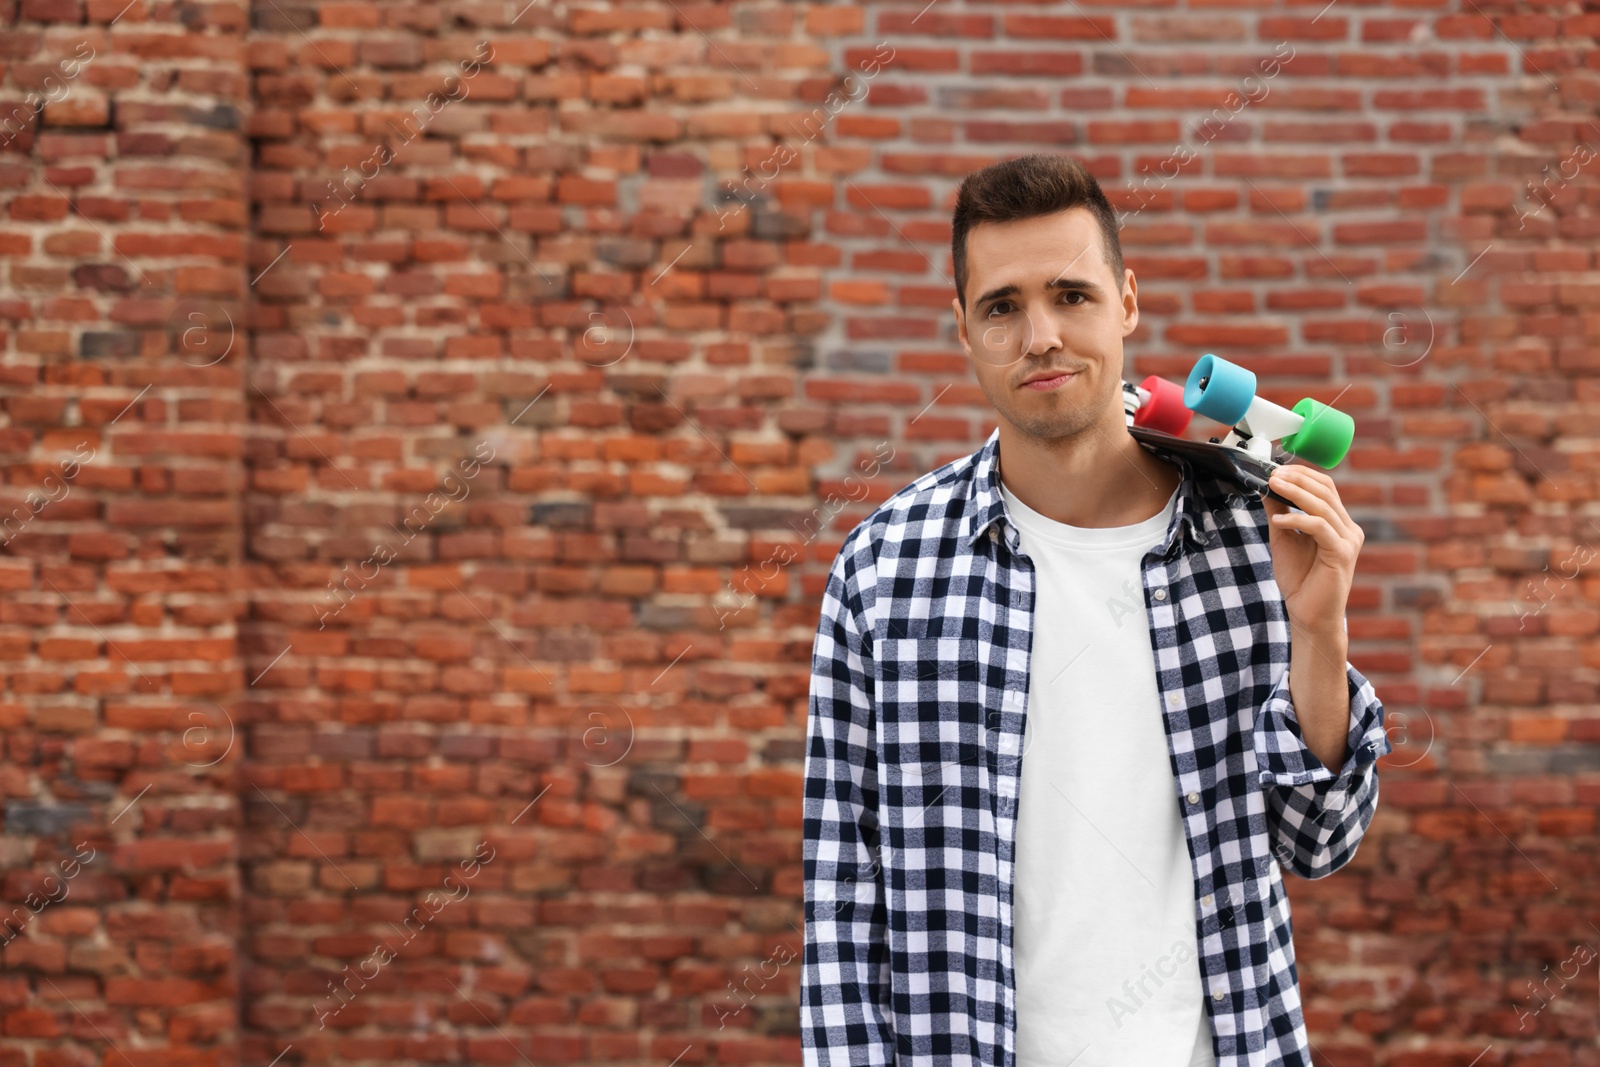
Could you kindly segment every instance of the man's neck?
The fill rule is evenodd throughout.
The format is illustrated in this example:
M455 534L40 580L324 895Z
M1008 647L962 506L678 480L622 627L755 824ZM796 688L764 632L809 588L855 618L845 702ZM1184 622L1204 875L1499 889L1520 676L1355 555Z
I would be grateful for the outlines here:
M1163 509L1182 476L1179 469L1152 454L1127 433L1124 421L1112 427L1091 427L1072 437L1047 440L1026 436L1003 421L999 425L998 477L1003 469L1003 486L1032 510L1064 524L1087 528L1102 528L1132 525L1153 517Z

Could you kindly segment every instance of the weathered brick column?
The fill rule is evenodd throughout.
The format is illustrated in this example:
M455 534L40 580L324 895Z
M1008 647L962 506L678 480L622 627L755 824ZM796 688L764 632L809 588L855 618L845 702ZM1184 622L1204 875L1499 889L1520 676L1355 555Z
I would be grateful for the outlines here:
M4 663L1 864L0 1064L234 1062L239 1038L239 779L246 744L237 710L248 662L237 635L248 601L242 564L247 329L248 101L244 8L228 4L163 5L36 0L5 4L0 91L0 319L4 319L0 382L6 476L1 498Z

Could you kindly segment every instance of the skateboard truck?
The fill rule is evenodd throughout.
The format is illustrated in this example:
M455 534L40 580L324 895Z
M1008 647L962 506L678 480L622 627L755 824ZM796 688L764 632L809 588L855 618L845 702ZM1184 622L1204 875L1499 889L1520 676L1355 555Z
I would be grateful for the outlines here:
M1353 440L1354 424L1350 416L1310 398L1303 398L1289 411L1256 395L1256 378L1253 372L1207 353L1194 365L1182 394L1186 408L1233 427L1221 444L1238 447L1261 459L1272 460L1272 441L1281 439L1283 451L1329 470L1343 460Z

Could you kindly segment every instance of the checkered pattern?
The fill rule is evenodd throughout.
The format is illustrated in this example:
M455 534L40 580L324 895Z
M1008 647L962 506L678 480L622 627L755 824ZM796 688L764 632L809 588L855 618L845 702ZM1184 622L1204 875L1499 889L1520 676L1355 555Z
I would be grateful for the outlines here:
M800 1008L805 1064L1014 1065L1013 893L1015 832L1034 607L1034 571L1006 514L996 475L998 429L978 451L924 475L880 506L849 534L830 570L813 650L803 808L805 929ZM1199 964L1219 1067L1310 1066L1282 867L1303 878L1323 878L1350 861L1377 808L1376 760L1389 751L1382 706L1367 679L1346 663L1350 696L1348 757L1336 775L1304 747L1288 689L1289 633L1283 599L1272 576L1265 507L1171 458L1185 473L1165 540L1144 559L1143 577L1175 793L1193 859Z

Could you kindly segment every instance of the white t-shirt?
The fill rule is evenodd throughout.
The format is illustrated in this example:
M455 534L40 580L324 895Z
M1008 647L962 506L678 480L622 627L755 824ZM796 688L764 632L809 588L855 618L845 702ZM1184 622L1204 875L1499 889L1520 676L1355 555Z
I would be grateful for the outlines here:
M1018 804L1014 909L1018 1067L1215 1067L1197 949L1194 882L1158 695L1140 561L1163 538L1176 505L1176 491L1160 513L1138 524L1113 528L1080 528L1057 522L1027 507L1001 483L1005 504L1036 574L1035 627Z

